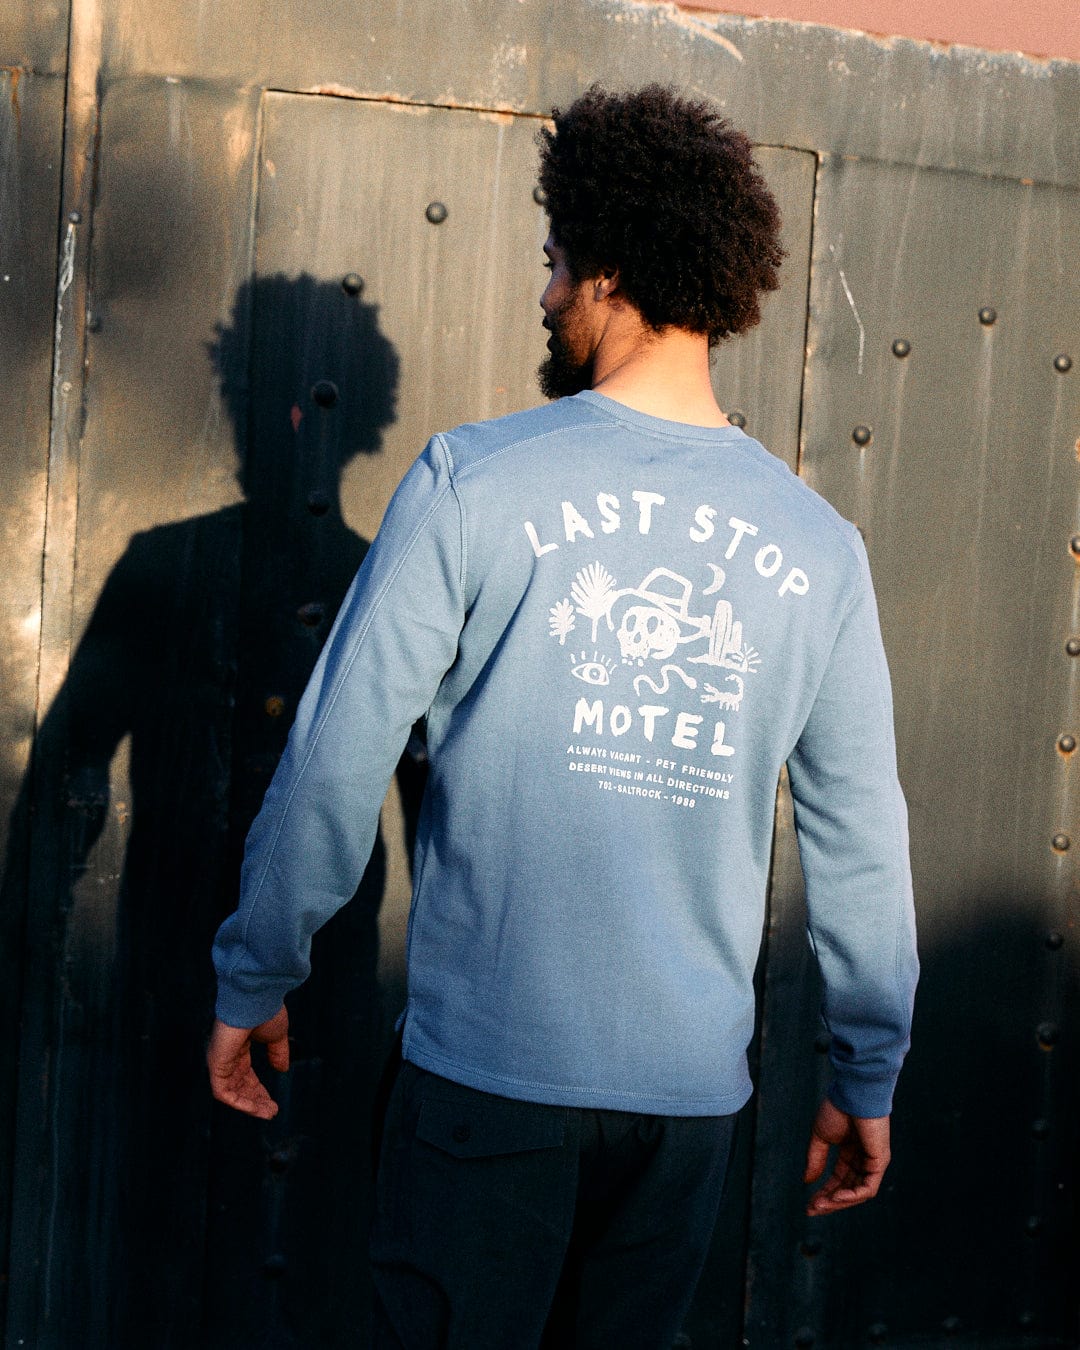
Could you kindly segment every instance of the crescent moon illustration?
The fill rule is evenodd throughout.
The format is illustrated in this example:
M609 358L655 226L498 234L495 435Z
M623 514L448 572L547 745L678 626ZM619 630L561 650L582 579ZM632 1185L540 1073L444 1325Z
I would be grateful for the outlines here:
M719 591L723 585L726 578L726 574L722 568L715 564L707 563L713 574L713 579L711 584L707 588L702 591L702 595L709 595Z

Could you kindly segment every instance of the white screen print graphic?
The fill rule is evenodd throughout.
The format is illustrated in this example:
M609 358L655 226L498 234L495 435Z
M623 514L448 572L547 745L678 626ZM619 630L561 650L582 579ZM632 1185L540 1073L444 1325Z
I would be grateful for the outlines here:
M568 596L558 600L548 610L549 632L563 646L578 629L579 616L591 626L589 647L571 647L570 676L596 688L610 686L622 667L631 667L635 699L679 695L735 713L739 711L745 692L745 676L755 674L762 660L758 651L744 640L743 628L727 599L706 600L722 588L726 577L722 567L709 563L710 580L695 602L693 581L668 567L655 567L635 586L621 586L599 561L577 571ZM575 735L587 727L619 737L634 723L633 709L617 702L605 716L603 701L579 698L574 717ZM697 749L705 716L684 711L676 712L670 733L672 746L684 750ZM639 726L646 740L653 741L659 727L675 710L652 702L637 708ZM727 741L724 721L716 721L711 741L711 754L725 759L735 752ZM715 683L705 680L705 670L691 671L691 666L716 668Z

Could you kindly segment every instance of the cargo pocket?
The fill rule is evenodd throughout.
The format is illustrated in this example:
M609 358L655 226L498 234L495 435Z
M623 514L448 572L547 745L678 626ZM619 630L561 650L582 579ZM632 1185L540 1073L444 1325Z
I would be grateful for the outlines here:
M416 1129L416 1138L458 1159L493 1157L560 1148L564 1142L566 1127L566 1109L501 1098L487 1098L480 1106L470 1101L425 1100L421 1103Z

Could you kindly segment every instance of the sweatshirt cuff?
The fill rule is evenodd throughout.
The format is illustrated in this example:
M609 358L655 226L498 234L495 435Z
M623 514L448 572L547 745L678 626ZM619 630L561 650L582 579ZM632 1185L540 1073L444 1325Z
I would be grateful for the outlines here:
M862 1118L879 1118L891 1115L895 1083L894 1077L884 1081L869 1081L837 1076L833 1080L826 1095L839 1110L851 1116Z
M284 990L262 990L256 993L242 991L219 978L215 1008L215 1015L218 1020L233 1028L250 1029L272 1018L284 1005Z

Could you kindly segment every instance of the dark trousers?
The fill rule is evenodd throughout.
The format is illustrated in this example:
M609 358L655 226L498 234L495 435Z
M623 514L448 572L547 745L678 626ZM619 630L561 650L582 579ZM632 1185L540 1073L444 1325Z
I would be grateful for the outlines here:
M535 1104L475 1091L404 1062L389 1097L377 1184L372 1259L375 1293L374 1350L670 1350L690 1304L705 1259L722 1192L735 1117L673 1117Z

